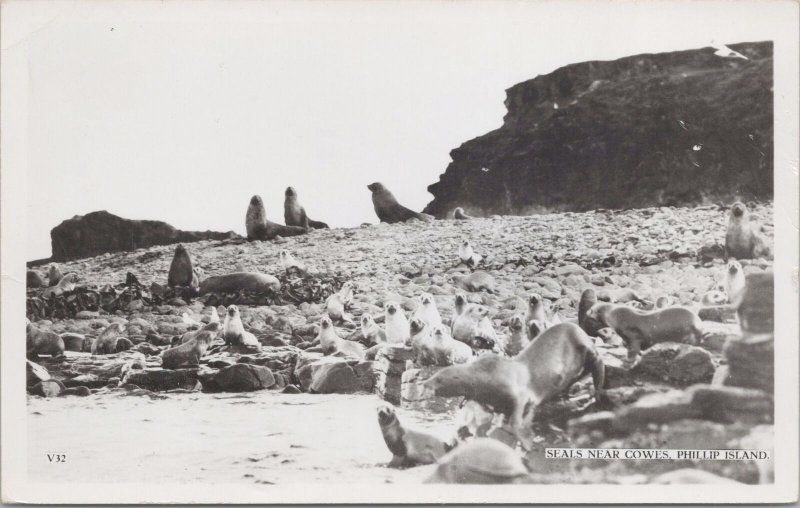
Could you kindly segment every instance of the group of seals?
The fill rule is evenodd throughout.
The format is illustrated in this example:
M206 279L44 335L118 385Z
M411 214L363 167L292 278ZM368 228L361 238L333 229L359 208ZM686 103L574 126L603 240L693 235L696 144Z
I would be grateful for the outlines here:
M251 241L256 240L271 240L278 236L286 237L306 234L308 231L307 227L288 225L281 225L268 220L262 198L258 195L254 195L251 199L247 210L245 223L246 227L247 239Z

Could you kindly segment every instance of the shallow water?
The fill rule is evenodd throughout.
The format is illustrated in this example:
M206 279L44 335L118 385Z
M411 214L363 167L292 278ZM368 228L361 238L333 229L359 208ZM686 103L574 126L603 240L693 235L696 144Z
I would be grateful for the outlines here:
M241 394L174 393L160 395L156 398L116 394L96 394L88 397L28 398L29 475L49 481L70 482L102 481L107 482L230 482L263 483L319 482L418 483L430 474L432 465L400 470L385 467L392 456L385 444L377 421L376 408L385 403L375 395L339 395L283 394L267 391ZM452 415L444 413L431 415L397 409L400 421L445 437L453 433ZM66 463L50 463L47 454L66 454Z

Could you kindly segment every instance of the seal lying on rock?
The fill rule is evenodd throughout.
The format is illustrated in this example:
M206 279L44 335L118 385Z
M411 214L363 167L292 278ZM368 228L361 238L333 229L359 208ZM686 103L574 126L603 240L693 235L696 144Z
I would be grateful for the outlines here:
M320 320L320 330L316 339L326 355L337 353L341 353L348 356L354 356L360 358L365 358L365 352L363 346L356 342L343 339L337 335L332 322L327 316Z
M326 223L312 220L308 217L304 208L299 203L297 199L297 194L294 188L290 186L286 188L285 192L284 213L284 217L286 226L298 226L306 229L310 228L317 229L328 229L329 227Z
M436 436L406 428L400 423L394 409L386 404L378 408L378 421L386 444L393 455L388 467L409 467L422 464L432 464L445 455L451 447Z
M196 288L200 285L197 274L193 268L192 260L189 254L182 244L179 244L175 250L172 262L169 271L167 284L169 287L180 286L186 286Z
M491 322L488 317L489 308L483 305L469 304L461 310L463 311L454 317L452 327L452 334L453 338L475 348L486 349L492 349L495 345L497 338Z
M235 272L228 274L209 277L203 280L200 284L200 294L217 293L236 293L243 290L258 293L272 293L280 290L280 283L277 278L271 275L253 272Z
M347 309L353 298L355 290L355 284L351 281L347 281L342 286L338 292L328 297L326 301L326 309L329 317L335 321L352 321L352 319L346 312Z
M113 323L104 329L98 337L93 346L92 355L98 355L113 354L118 352L118 342L122 340L129 340L123 336L126 329L125 325L118 323ZM126 345L123 341L122 348Z
M163 369L173 369L185 367L197 366L200 360L216 337L218 332L217 330L203 329L193 333L192 337L188 340L175 347L166 350L161 353L162 365Z
M468 220L474 218L464 212L463 208L459 207L456 207L453 212L453 216L455 220Z
M380 182L374 182L366 187L372 192L372 200L376 214L381 222L392 223L404 222L410 219L417 219L425 221L434 220L431 216L413 211L399 204L391 192Z
M469 240L465 239L460 245L458 251L459 258L462 263L471 268L475 267L481 262L482 258L479 254L475 253Z
M725 281L725 289L730 303L736 305L740 298L745 287L745 276L741 264L735 260L729 260L727 267Z
M460 445L441 458L437 467L432 476L425 480L425 483L470 484L499 484L514 483L524 479L529 473L519 453L510 447L494 439L488 438L476 438L470 442Z
M523 444L530 445L530 427L535 407L542 403L568 391L573 384L588 374L592 374L596 401L606 402L603 388L605 379L605 367L591 339L576 324L562 323L549 328L512 360L493 354L485 354L470 363L445 367L423 383L424 388L436 395L448 397L462 396L490 407L496 412L502 413Z
M192 340L196 337L201 333L206 331L211 333L213 338L217 337L222 327L218 321L209 323L197 330L187 332L182 335L180 339L180 344L183 344Z
M49 355L53 357L63 356L65 349L65 345L63 339L56 333L41 330L29 321L27 321L26 332L26 355L28 359L37 359L39 355Z
M442 324L441 317L433 297L430 293L422 293L419 297L420 305L415 312L414 316L422 321L429 326L433 327Z
M250 201L246 215L246 226L247 238L249 241L258 240L271 240L278 236L286 237L305 234L309 231L305 227L291 226L285 226L267 220L264 205L260 196L254 195Z
M453 285L466 291L473 292L477 292L483 290L491 294L495 292L495 281L493 276L486 272L482 271L477 271L466 275L453 275Z
M739 259L772 258L772 250L766 238L762 233L759 225L751 221L749 212L745 204L741 202L736 202L731 206L725 240L725 256Z
M252 346L259 347L260 344L255 336L251 333L245 330L241 319L239 310L236 305L230 305L227 310L222 330L222 336L225 341L225 344L234 345Z
M604 303L598 303L589 310L588 316L598 320L606 326L611 327L625 342L628 349L628 356L632 359L638 355L640 351L660 342L680 342L695 345L703 338L702 322L696 313L684 307L673 307L647 312L634 309L624 305Z

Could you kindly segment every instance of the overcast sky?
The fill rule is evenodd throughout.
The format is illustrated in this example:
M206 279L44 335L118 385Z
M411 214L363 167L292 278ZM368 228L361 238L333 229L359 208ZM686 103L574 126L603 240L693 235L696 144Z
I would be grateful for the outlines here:
M713 41L729 43L772 39L772 24L742 1L704 12L700 2L671 3L443 2L412 3L278 2L139 2L135 4L112 2L60 2L38 10L36 29L3 37L3 48L28 53L28 171L27 258L34 259L51 255L49 231L67 217L103 209L126 218L163 220L180 229L244 232L244 216L251 195L261 194L271 219L283 223L283 195L286 185L293 185L310 216L334 226L353 226L376 221L366 184L382 180L405 205L420 211L433 197L425 190L447 168L451 149L503 124L505 88L573 62L613 59L633 54L705 47Z

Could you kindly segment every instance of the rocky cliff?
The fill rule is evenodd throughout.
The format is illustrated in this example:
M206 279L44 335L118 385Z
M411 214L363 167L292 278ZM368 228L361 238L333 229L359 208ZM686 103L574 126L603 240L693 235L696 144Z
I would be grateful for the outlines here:
M76 216L63 222L51 230L52 261L63 261L94 256L110 252L129 251L141 248L184 242L193 242L201 240L218 240L236 238L237 234L233 232L215 232L211 231L199 232L178 230L164 221L132 220L122 218L104 211L97 211L81 216Z
M714 48L632 56L613 61L575 63L507 89L507 113L501 128L464 143L450 153L452 161L438 182L427 187L435 198L423 211L442 218L459 205L472 215L533 213L557 210L579 211L600 208L627 208L666 205L688 205L735 199L771 199L773 192L773 67L771 41L728 45L746 58L717 56Z

